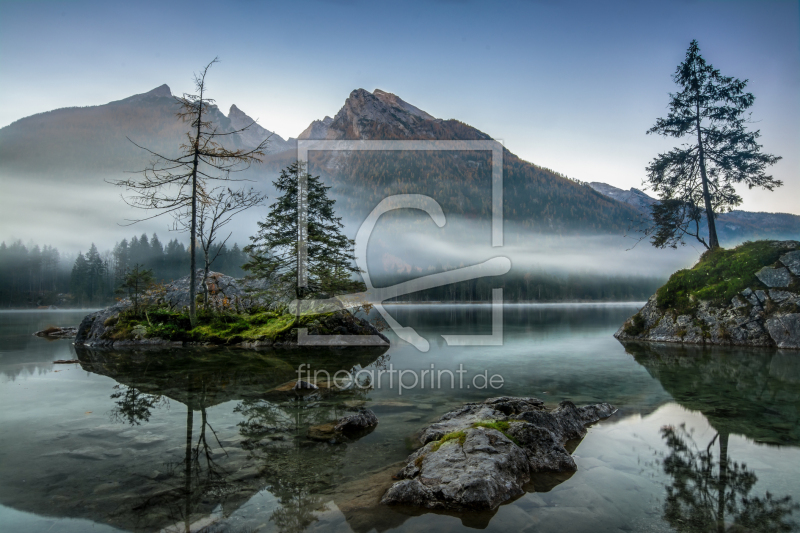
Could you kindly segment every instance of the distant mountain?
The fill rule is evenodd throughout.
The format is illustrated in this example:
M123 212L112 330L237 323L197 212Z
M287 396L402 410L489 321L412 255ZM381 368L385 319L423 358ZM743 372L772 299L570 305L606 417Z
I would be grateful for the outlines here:
M471 218L487 216L491 208L491 157L489 153L466 150L459 151L412 153L397 152L377 153L354 152L347 154L322 153L310 156L311 170L330 180L335 194L348 213L359 219L387 195L411 192L429 195L438 201L446 212ZM610 199L588 187L551 171L522 160L507 150L504 154L504 217L535 233L621 233L636 213L630 206ZM365 140L489 140L491 136L460 121L439 119L390 93L377 89L373 93L358 88L352 92L336 115L315 121L299 135L298 139Z
M63 108L26 117L0 129L0 172L14 174L24 173L54 178L66 175L119 175L123 172L141 169L149 159L149 155L130 141L165 155L175 155L179 146L185 139L188 125L175 116L178 106L168 86L163 85L147 92L99 106ZM270 136L269 152L283 151L294 145L257 124L246 133L229 140L236 146L252 146L265 137ZM252 119L234 105L227 117L215 106L210 109L210 118L221 132L229 132L251 123Z
M166 155L175 155L189 127L175 116L178 107L167 84L147 92L98 106L63 108L26 117L0 129L0 176L6 192L0 215L0 225L20 227L9 235L24 237L44 232L62 235L83 224L112 235L118 222L133 217L118 200L120 191L102 180L122 178L125 172L142 170L151 157L130 141ZM310 154L310 171L324 177L337 201L337 211L349 223L359 224L378 202L390 194L411 193L429 195L438 201L449 218L442 235L448 240L465 229L451 223L453 216L462 221L479 221L485 229L491 210L491 154L467 149L462 150L421 152L318 152ZM584 184L524 160L505 149L503 159L503 202L507 243L530 247L529 236L535 234L557 239L566 236L622 235L651 199L639 191L620 191ZM438 118L387 91L354 89L335 116L313 121L297 138L306 139L391 140L491 140L489 135L458 120ZM284 139L261 125L254 125L249 132L229 138L235 146L252 147L269 135L269 149L263 165L255 166L245 175L272 197L271 183L278 171L296 159L296 138ZM738 235L761 235L774 238L793 232L797 237L797 216L736 212L725 217L725 230ZM221 132L230 132L252 123L252 118L233 104L227 115L214 106L209 116ZM250 235L256 211L237 222ZM91 207L85 211L76 211L77 202Z
M731 245L740 243L746 240L751 240L768 238L775 239L797 239L800 234L800 216L783 213L751 212L740 210L734 210L728 213L720 214L717 219L717 230L724 245ZM641 190L633 188L627 191L601 182L592 182L588 185L598 192L615 200L629 204L639 211L643 215L650 215L649 207L658 201Z

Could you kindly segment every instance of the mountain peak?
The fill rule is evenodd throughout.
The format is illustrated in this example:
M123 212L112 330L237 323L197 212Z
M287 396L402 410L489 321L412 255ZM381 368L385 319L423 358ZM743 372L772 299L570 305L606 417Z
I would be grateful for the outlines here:
M234 121L240 122L247 121L248 123L253 122L253 119L250 117L234 104L230 108L228 118Z
M170 87L166 83L159 86L139 96L146 96L167 97L171 97L172 95Z
M428 120L435 120L435 117L420 109L406 102L393 93L386 92L379 89L375 89L372 94L377 98L386 104L393 107L405 110L407 112L418 117Z
M389 127L404 137L414 136L420 127L426 130L425 121L436 120L433 116L406 102L394 94L378 89L372 93L362 88L351 91L343 106L333 119L316 120L304 131L299 135L298 139L368 139L374 137L376 127Z

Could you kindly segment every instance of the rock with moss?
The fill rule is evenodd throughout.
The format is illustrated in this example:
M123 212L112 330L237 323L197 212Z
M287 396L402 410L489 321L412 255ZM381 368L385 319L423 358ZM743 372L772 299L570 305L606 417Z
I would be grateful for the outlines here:
M502 397L465 405L445 415L419 433L421 448L408 457L406 466L395 476L401 479L389 488L380 501L384 504L400 504L439 509L491 509L524 493L534 474L547 472L571 472L578 469L566 445L585 436L587 425L612 415L617 409L606 403L578 407L566 400L553 410L547 410L542 401L535 398Z
M800 259L800 244L796 241L757 241L743 244L731 250L721 249L706 252L694 267L676 272L648 301L644 307L620 327L614 337L624 341L636 340L654 342L787 348L800 350L800 276L797 272Z
M285 303L266 299L253 284L212 271L207 280L207 297L198 288L198 299L207 299L203 304L198 304L197 323L192 327L188 311L189 276L149 291L140 298L139 306L134 306L130 299L125 299L112 306L87 315L78 327L75 344L100 348L152 345L156 346L225 345L249 348L268 347L294 347L298 345L298 330L305 328L310 335L342 335L371 336L387 346L389 342L375 326L344 309L318 314L311 312L299 316L286 312Z

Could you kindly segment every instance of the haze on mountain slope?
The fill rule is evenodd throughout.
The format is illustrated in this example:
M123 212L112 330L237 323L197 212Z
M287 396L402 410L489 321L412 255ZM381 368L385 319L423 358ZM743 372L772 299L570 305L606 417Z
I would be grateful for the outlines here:
M440 203L449 221L445 228L436 228L427 216L413 212L384 216L371 242L370 261L402 270L411 267L423 271L435 264L453 267L501 254L513 254L519 268L536 265L546 268L596 269L603 265L609 272L638 265L641 272L651 272L657 262L659 272L687 264L694 252L655 256L644 246L629 254L608 254L623 251L633 243L621 236L641 210L583 184L522 160L506 150L504 154L504 192L505 248L493 249L490 242L491 173L489 153L465 150L449 152L311 153L310 171L324 176L351 236L373 207L389 194L412 193L429 195ZM169 87L163 85L151 91L99 106L61 109L33 115L0 129L0 174L5 190L2 213L3 239L20 238L84 249L90 241L110 244L122 234L118 224L136 215L119 200L119 190L104 181L145 167L149 155L128 140L169 156L184 139L187 126L175 117L176 106ZM353 90L337 114L314 122L297 136L302 139L394 139L487 140L490 136L457 120L441 120L386 91ZM241 175L274 197L271 184L278 171L296 158L296 139L284 139L257 123L247 133L230 138L234 146L253 146L270 135L269 153L263 164ZM253 121L244 111L233 105L227 115L215 107L210 116L221 132L233 131ZM265 209L248 213L236 221L233 240L245 243ZM135 227L139 230L164 234L170 220L156 220ZM597 260L586 262L593 253Z

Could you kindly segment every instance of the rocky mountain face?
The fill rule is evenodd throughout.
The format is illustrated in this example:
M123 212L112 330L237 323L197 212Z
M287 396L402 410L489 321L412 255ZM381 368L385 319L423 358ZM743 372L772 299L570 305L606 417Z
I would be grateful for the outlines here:
M269 139L269 143L267 147L267 153L278 153L296 149L296 144L293 139L285 140L279 135L262 127L253 119L241 110L235 104L230 107L228 116L231 126L234 130L240 130L249 126L247 130L239 134L238 137L242 145L249 147L255 147L265 139Z
M118 175L124 172L143 168L149 160L149 154L132 143L169 156L176 154L184 140L189 125L175 116L179 108L168 85L161 85L153 90L99 106L63 108L26 117L0 129L0 172L11 175L30 174L43 176L47 179L66 176L94 180L95 175L104 173ZM229 138L234 147L255 147L262 139L270 136L269 153L285 151L295 146L256 123L248 132ZM249 116L234 105L227 116L216 106L209 108L210 120L223 133L233 131L254 122Z
M622 341L635 340L672 343L770 347L800 349L800 244L796 240L770 243L780 254L778 260L757 270L752 283L726 302L702 299L690 294L690 306L665 306L659 300L659 293L652 296L641 310L622 325L614 336ZM671 295L660 290L663 300L672 299ZM673 275L688 279L680 272ZM741 278L748 275L744 272L740 272ZM676 280L671 278L666 287ZM705 274L711 278L712 271ZM752 260L745 264L754 265ZM685 286L685 282L675 284Z
M720 214L717 219L717 226L718 236L725 246L735 245L746 240L769 238L778 240L796 238L800 233L800 216L784 213L751 212L740 210L734 210L728 213ZM658 201L641 190L633 188L627 191L602 182L592 182L588 185L596 191L605 196L632 206L643 216L650 216L650 206Z

